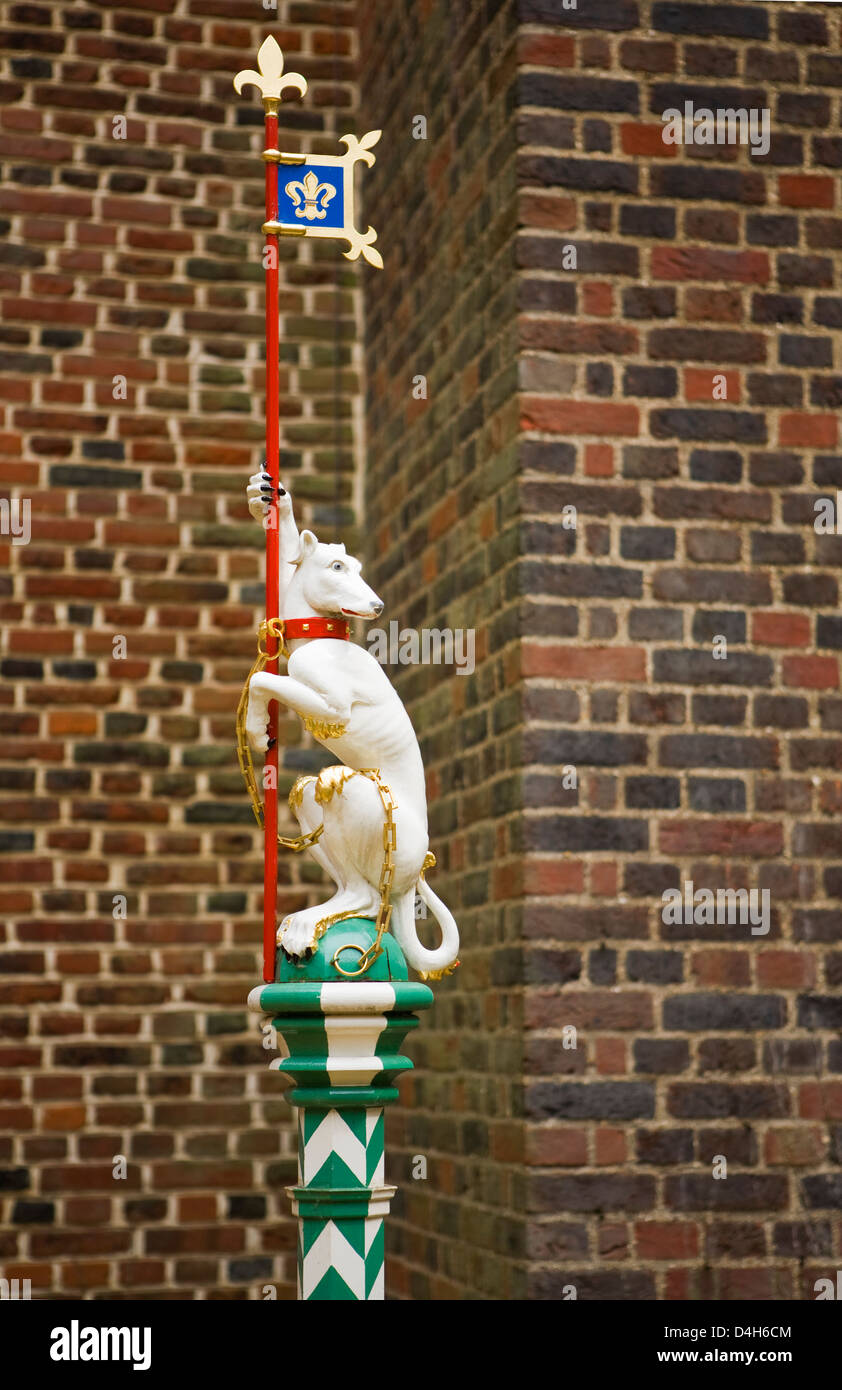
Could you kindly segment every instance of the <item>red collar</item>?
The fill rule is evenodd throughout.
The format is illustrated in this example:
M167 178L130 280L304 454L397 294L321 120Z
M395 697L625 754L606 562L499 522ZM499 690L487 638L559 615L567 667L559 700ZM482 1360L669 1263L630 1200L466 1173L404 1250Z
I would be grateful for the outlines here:
M350 624L345 618L330 618L315 616L309 618L283 620L284 636L286 641L296 640L300 638L332 638L340 640L350 640Z

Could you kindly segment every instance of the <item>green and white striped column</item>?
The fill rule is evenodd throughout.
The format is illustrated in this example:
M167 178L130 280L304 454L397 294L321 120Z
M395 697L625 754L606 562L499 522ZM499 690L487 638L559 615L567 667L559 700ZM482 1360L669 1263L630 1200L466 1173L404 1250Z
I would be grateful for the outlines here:
M299 1218L298 1267L298 1295L300 1299L375 1300L384 1298L384 1223L395 1188L384 1184L384 1110L353 1108L322 1110L299 1108L299 1186L291 1190L293 1212Z
M276 983L258 987L249 995L249 1008L269 1017L287 1053L270 1066L292 1077L295 1084L288 1098L298 1109L298 1185L288 1190L298 1222L298 1299L367 1301L384 1299L384 1223L395 1188L385 1184L384 1106L399 1097L395 1081L413 1063L398 1051L407 1033L419 1024L412 1011L429 1007L434 996L425 984L409 982L403 954L392 936L383 936L383 951L363 978L345 980L332 964L338 948L349 944L365 950L374 939L374 922L359 918L336 924L323 935L312 959L301 967L280 958ZM339 957L344 968L353 968L357 954L349 951Z

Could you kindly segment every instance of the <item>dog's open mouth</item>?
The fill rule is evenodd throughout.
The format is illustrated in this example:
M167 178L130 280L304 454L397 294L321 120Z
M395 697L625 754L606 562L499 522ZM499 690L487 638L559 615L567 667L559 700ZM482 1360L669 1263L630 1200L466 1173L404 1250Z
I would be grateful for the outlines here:
M369 618L375 615L371 613L364 613L342 607L341 611L344 615L361 617L362 618Z

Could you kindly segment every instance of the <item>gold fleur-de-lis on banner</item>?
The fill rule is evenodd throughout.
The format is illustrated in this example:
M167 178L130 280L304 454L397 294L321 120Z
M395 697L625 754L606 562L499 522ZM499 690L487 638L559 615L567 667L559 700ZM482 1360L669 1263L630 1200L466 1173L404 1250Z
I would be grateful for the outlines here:
M309 221L326 218L327 205L335 195L336 189L332 184L321 183L314 171L309 171L301 181L290 182L286 185L285 192L291 199L295 208L295 215L300 218L304 217Z
M242 88L247 85L254 85L260 90L263 100L280 101L284 90L291 87L297 90L298 94L303 97L307 90L307 82L303 75L293 72L284 74L284 62L282 50L274 37L270 35L265 40L257 53L258 73L252 69L241 70L234 78L233 85L238 94L242 94Z

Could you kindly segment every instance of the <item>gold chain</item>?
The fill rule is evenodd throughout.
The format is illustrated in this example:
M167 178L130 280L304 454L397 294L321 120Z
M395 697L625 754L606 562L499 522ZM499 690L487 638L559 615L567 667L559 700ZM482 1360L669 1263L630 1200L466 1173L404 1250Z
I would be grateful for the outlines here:
M323 822L312 831L297 837L289 838L278 835L278 843L283 847L297 853L315 844L319 839L324 831L324 824Z
M264 669L269 660L275 659L275 655L289 657L289 652L285 641L283 620L278 618L261 621L258 629L257 656L244 684L237 709L236 719L237 749L240 768L251 799L252 807L259 827L263 825L263 808L246 729L246 721L250 683L253 676ZM266 651L265 642L270 635L276 639L280 651L273 655Z
M365 950L358 946L348 943L338 949L331 963L342 976L356 977L365 973L382 952L382 938L389 927L392 911L391 896L394 874L394 855L396 848L396 829L393 813L397 806L390 790L377 769L359 769L360 774L374 782L379 792L384 811L383 842L384 857L378 886L380 901L376 923L376 940ZM337 961L341 952L349 949L359 951L360 957L356 970L344 970Z

